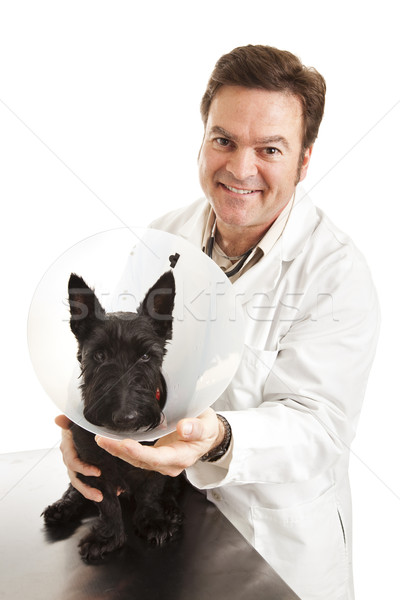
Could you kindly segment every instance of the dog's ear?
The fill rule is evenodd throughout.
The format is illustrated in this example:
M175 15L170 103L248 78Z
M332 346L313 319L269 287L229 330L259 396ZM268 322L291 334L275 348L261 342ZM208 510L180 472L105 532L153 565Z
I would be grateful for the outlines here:
M100 304L94 292L81 277L71 272L68 284L70 315L70 328L81 345L89 335L98 321L104 319L105 315L105 311Z
M172 271L166 271L147 292L145 297L138 309L138 315L145 315L151 317L154 325L158 334L166 339L170 339L172 332L172 314L176 292L175 279Z

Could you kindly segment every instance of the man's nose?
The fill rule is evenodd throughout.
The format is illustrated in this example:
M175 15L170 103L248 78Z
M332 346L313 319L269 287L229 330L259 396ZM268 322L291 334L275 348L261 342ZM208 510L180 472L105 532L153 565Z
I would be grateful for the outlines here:
M254 177L258 172L256 157L253 150L249 148L244 149L236 149L230 156L225 168L238 180L243 181L251 177Z

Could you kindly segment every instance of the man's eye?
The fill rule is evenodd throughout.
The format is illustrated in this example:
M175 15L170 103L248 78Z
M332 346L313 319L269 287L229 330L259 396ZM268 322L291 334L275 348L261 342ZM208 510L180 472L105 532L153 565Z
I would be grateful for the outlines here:
M264 149L264 153L268 155L272 156L280 154L280 150L274 147L268 147Z
M230 142L228 139L220 137L219 137L215 139L216 143L220 146L225 147L229 146Z

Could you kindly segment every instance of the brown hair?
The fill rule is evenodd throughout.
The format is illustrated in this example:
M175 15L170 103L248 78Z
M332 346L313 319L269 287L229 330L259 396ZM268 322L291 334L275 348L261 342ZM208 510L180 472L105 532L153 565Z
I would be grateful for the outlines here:
M220 87L224 85L232 85L290 93L298 97L302 104L303 110L303 151L315 142L323 115L324 110L326 86L324 78L313 68L305 67L297 57L288 51L283 51L269 46L257 45L249 45L234 49L229 53L222 56L216 64L209 81L201 103L201 113L204 124L206 126L211 103Z

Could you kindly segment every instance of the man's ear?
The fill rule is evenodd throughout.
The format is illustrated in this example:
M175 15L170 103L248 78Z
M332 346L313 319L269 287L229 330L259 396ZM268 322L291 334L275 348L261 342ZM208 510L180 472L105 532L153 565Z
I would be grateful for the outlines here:
M312 145L305 149L304 154L302 157L302 161L299 165L298 178L298 182L300 182L304 180L307 174L308 169L313 149L313 145Z
M71 272L68 284L70 315L70 327L80 345L85 341L92 331L98 320L104 319L105 315L105 311L100 304L94 292L81 277Z
M148 316L153 319L153 324L158 334L166 339L170 339L172 334L172 314L176 292L175 279L172 271L166 271L148 291L138 309L138 314Z

